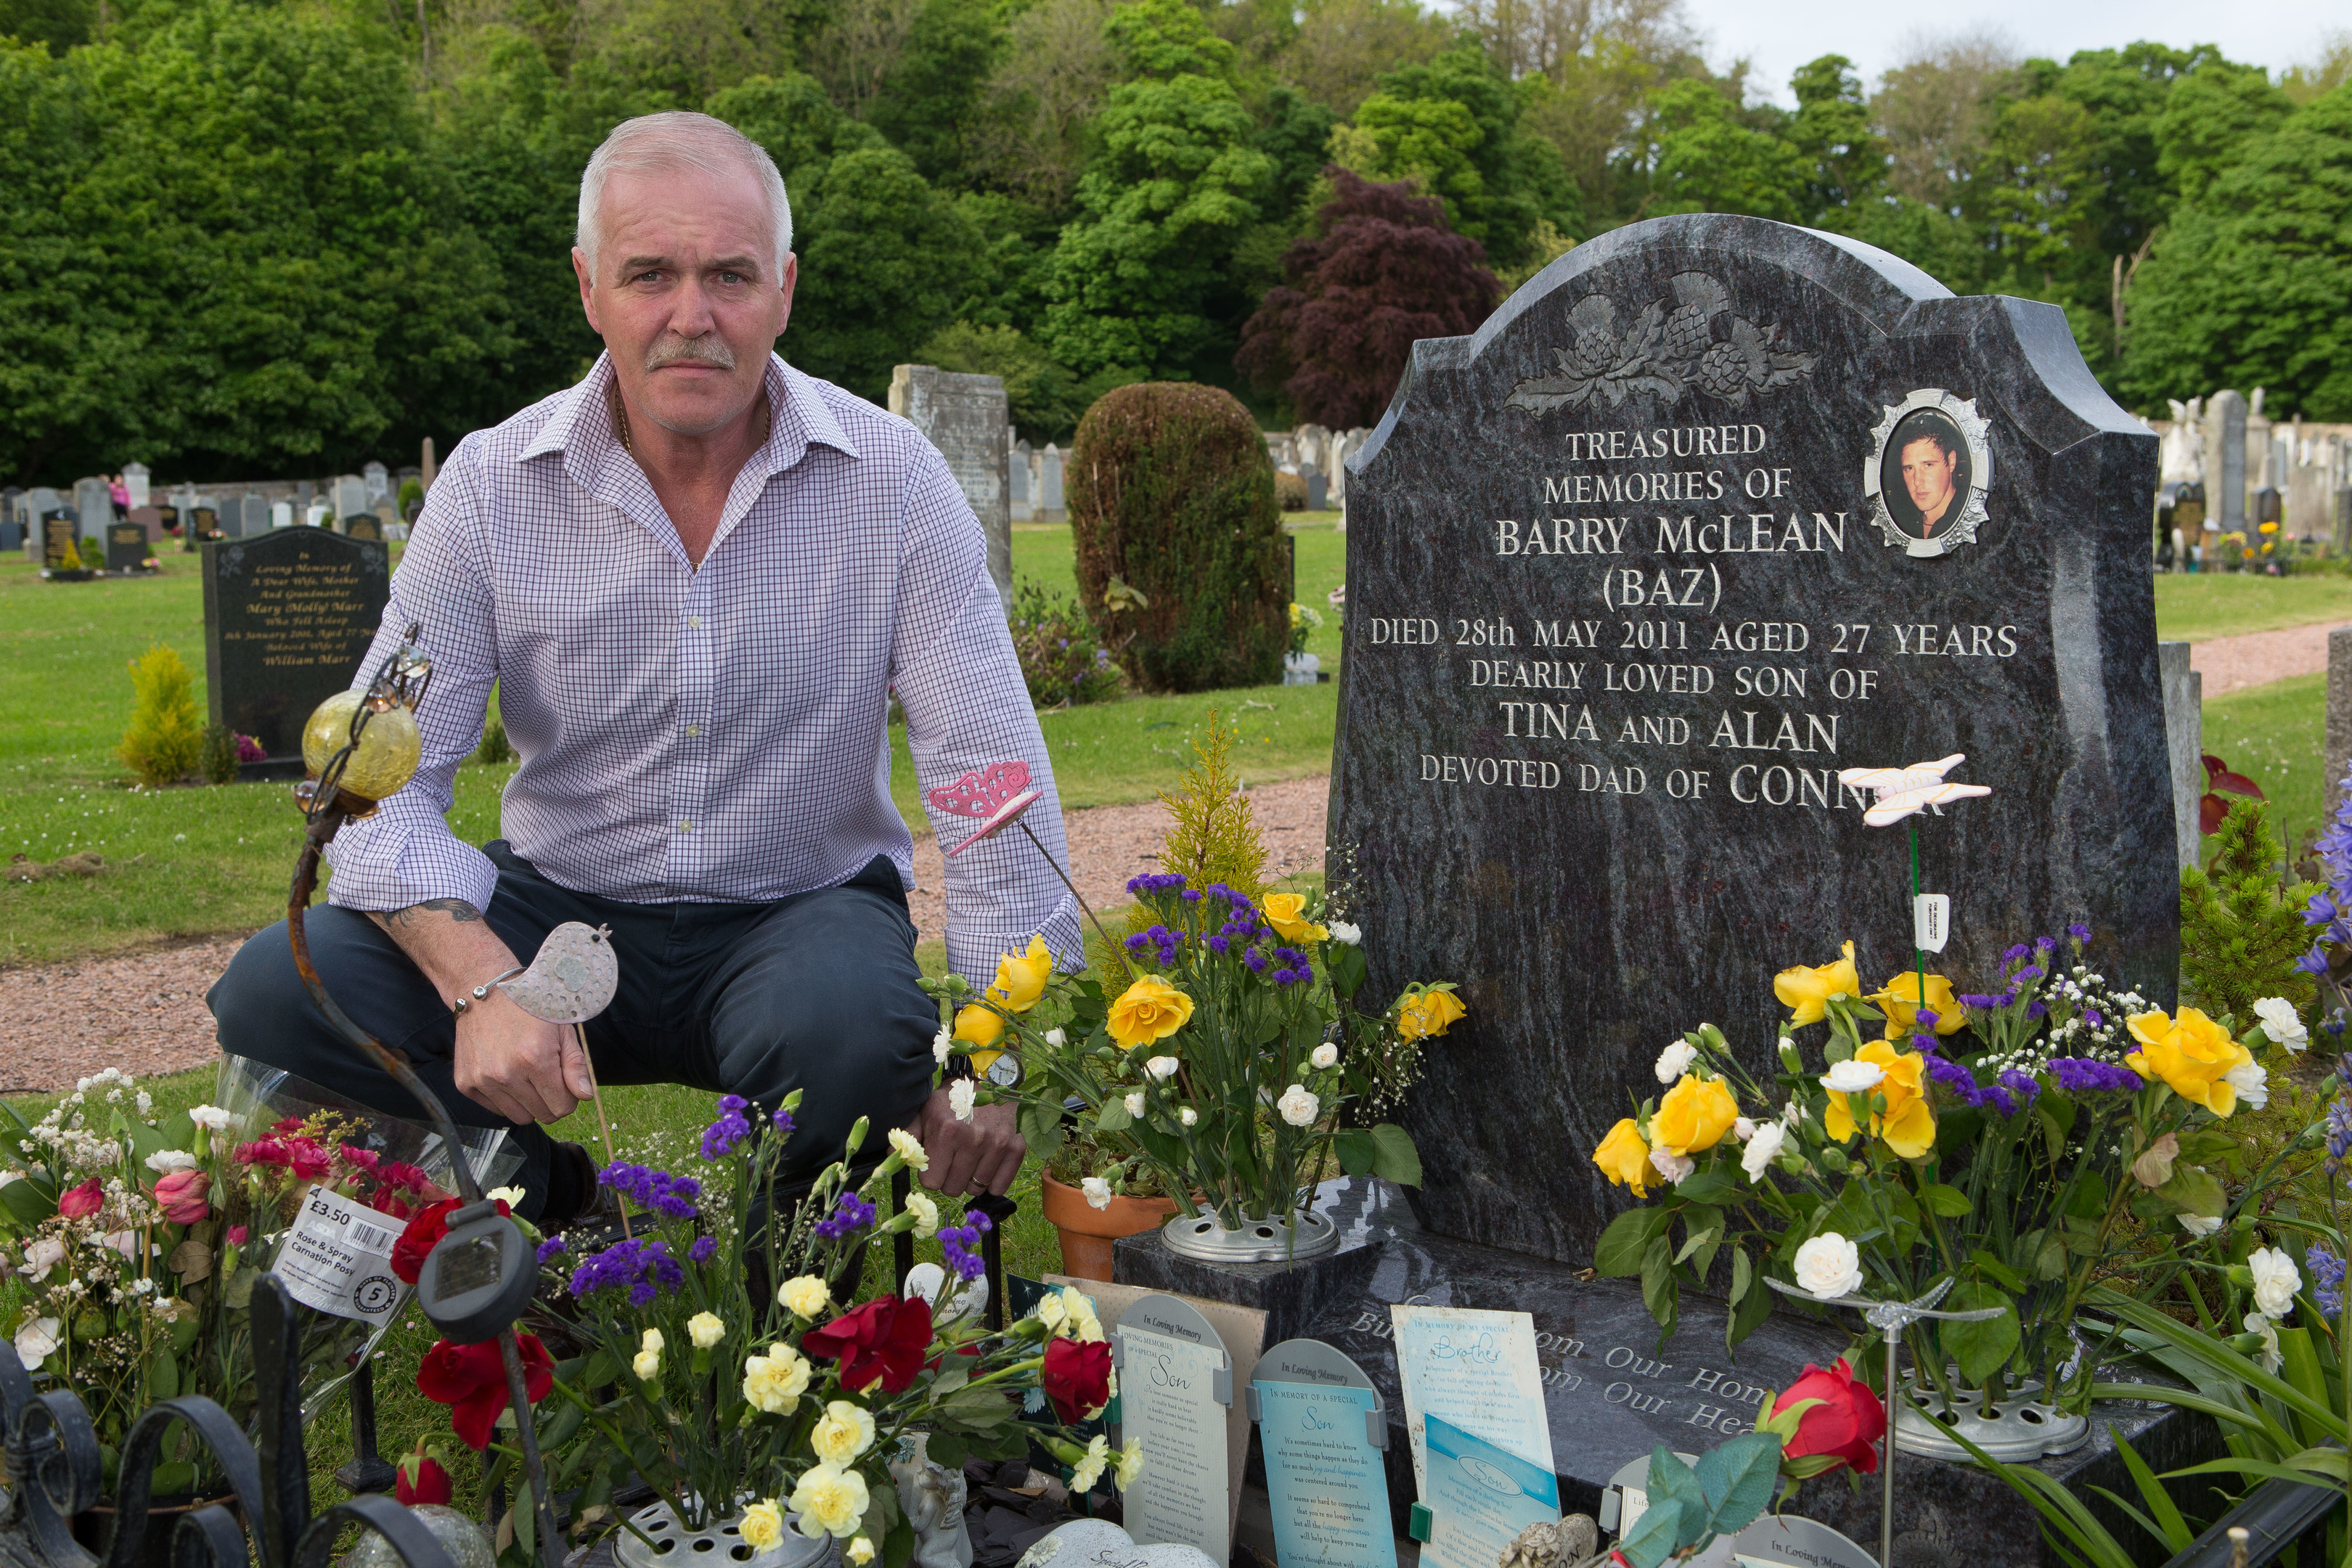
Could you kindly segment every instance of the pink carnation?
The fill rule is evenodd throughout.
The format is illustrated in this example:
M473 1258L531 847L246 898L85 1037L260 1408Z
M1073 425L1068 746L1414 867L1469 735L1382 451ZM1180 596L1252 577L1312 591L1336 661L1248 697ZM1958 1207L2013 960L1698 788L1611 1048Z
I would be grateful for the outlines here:
M95 1177L64 1193L58 1200L58 1214L65 1218L81 1218L96 1213L102 1205L102 1191L100 1182Z

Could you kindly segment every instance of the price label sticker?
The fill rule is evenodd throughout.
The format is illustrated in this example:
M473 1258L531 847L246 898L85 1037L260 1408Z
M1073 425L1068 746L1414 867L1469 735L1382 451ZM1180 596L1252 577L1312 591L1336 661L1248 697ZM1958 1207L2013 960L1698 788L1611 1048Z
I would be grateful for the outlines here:
M271 1266L295 1300L319 1311L380 1325L387 1322L406 1297L408 1288L391 1271L391 1256L403 1228L399 1221L315 1184L306 1190L293 1226L287 1234Z
M1920 894L1915 898L1915 947L1927 952L1941 952L1947 945L1950 933L1950 900L1948 894Z

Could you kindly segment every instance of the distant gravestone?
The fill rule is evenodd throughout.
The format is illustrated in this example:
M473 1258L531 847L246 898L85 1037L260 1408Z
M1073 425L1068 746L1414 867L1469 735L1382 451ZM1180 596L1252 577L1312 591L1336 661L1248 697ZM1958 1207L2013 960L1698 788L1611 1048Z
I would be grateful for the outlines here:
M2235 390L2223 390L2210 399L2207 406L2206 458L2207 526L2225 533L2246 528L2248 404Z
M142 529L151 546L160 543L163 534L164 509L150 504L142 504L132 507L126 521L139 525Z
M93 529L100 521L112 518L110 488L104 478L85 478L76 481L73 505L80 521Z
M295 520L295 511L291 502L280 500L269 504L268 528L274 531L293 526Z
M335 481L333 490L333 505L336 517L345 521L366 511L369 506L366 482L358 476L341 476Z
M375 513L363 511L349 515L345 520L342 531L349 538L382 542L384 538L383 522Z
M157 514L158 525L163 534L172 535L179 533L183 525L183 515L180 508L173 505L163 505L153 509Z
M389 556L384 543L345 539L326 531L303 529L218 543L203 552L206 661L212 722L258 739L269 764L299 763L302 725L320 700L347 687L377 627L388 596Z
M1064 491L1064 455L1055 444L1049 443L1038 458L1038 521L1051 522L1067 522L1067 517Z
M42 560L45 571L68 571L69 562L79 562L79 525L73 509L62 509L45 514L41 520ZM82 567L87 570L89 563L83 563Z
M1321 469L1309 471L1305 477L1307 494L1307 510L1322 511L1329 509L1330 497L1328 478Z
M129 505L134 509L147 506L151 500L150 490L151 471L145 465L136 462L125 463L121 471L129 498Z
M889 392L889 411L908 420L941 454L982 525L986 542L989 573L1001 598L1009 608L1012 593L1009 489L1004 433L1008 405L1003 380L996 376L944 372L929 365L896 365Z
M393 499L390 476L384 464L377 461L370 461L362 467L361 478L364 488L364 500L362 510L372 510L378 505L392 502Z
M1458 979L1469 1014L1404 1113L1428 1178L1412 1201L1432 1230L1580 1266L1623 1201L1590 1155L1651 1077L1658 1048L1700 1021L1761 1017L1776 971L1832 961L1852 938L1864 985L1875 990L1911 959L1906 831L1866 828L1864 800L1837 773L1966 753L1953 779L1993 789L1919 823L1925 890L1951 895L1953 939L1938 967L1959 979L1995 975L2007 945L2080 921L2099 967L2168 1007L2177 975L2179 882L2148 552L2158 438L2099 389L2056 307L2008 298L1957 298L1911 265L1859 243L1748 217L1687 215L1637 223L1588 242L1518 291L1474 337L1422 341L1389 415L1349 464L1346 669L1333 782L1330 852L1349 867L1375 995L1415 979ZM1752 1072L1775 1072L1769 1028L1730 1031Z
M1011 518L1015 521L1031 521L1035 516L1034 483L1033 474L1034 456L1026 440L1015 444L1008 455L1008 500Z
M142 569L152 552L145 526L136 521L109 522L106 529L106 553L105 569L110 572L135 572Z

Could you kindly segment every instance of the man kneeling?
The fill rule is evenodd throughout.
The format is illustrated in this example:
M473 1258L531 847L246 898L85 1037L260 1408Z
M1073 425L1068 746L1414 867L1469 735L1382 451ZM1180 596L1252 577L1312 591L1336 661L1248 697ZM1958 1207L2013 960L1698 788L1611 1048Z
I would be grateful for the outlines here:
M363 682L412 620L435 667L416 780L334 843L330 902L308 921L317 968L347 1013L409 1060L462 1124L510 1127L525 1152L523 1215L557 1227L595 1205L591 1159L544 1131L602 1085L674 1082L773 1105L794 1088L807 1090L782 1178L803 1184L833 1158L856 1118L914 1129L931 1154L927 1181L946 1193L1003 1192L1024 1153L1005 1106L959 1122L932 1082L936 1005L920 991L908 907L912 843L888 794L890 695L897 692L919 781L929 785L1017 756L1045 795L1028 816L1050 855L1063 850L1049 763L986 565L983 533L942 458L910 426L777 358L797 279L786 190L764 150L714 118L667 112L618 126L583 173L574 262L587 318L607 346L583 382L459 443L431 491L398 572ZM331 1031L300 986L282 924L248 942L209 995L223 1049L276 1065L386 1112L415 1114L404 1093ZM1075 908L1049 866L1016 837L989 841L948 863L949 960L980 984L1036 931L1059 953L1079 952ZM495 985L564 921L611 928L621 988L584 1038L527 1015ZM446 826L457 768L477 747L494 681L501 721L522 762L503 795L504 837L475 849Z

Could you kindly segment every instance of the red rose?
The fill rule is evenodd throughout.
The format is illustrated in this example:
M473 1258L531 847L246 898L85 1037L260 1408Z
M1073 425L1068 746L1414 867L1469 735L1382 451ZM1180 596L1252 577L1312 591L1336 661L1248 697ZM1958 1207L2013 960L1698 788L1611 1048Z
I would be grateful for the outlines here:
M410 1218L391 1256L391 1266L397 1278L412 1286L417 1282L425 1258L447 1231L447 1215L463 1205L461 1200L450 1197L428 1205ZM496 1200L496 1210L502 1217L511 1213L505 1200Z
M451 1426L457 1436L477 1452L487 1447L499 1415L509 1407L509 1397L499 1344L496 1340L460 1347L445 1340L436 1342L421 1361L416 1381L419 1391L433 1401L451 1405ZM523 1332L517 1336L525 1374L525 1393L533 1405L547 1396L553 1385L551 1359L538 1337Z
M395 1485L395 1500L404 1505L449 1504L453 1490L452 1480L445 1468L421 1440L415 1450L403 1458L398 1466Z
M923 1368L933 1331L930 1303L919 1297L883 1297L871 1300L803 1335L800 1350L812 1359L841 1358L840 1382L846 1390L863 1391L878 1378L887 1394L901 1393Z
M1108 1402L1111 1367L1111 1350L1107 1342L1082 1343L1073 1340L1057 1338L1049 1342L1045 1352L1041 1380L1044 1390L1065 1422L1074 1423L1098 1415Z
M103 1201L101 1184L99 1179L93 1178L85 1183L64 1192L58 1199L58 1211L60 1216L68 1219L85 1217L97 1212Z
M1784 1443L1783 1458L1793 1458L1813 1455L1828 1455L1864 1475L1875 1471L1879 1462L1874 1446L1886 1431L1885 1411L1878 1396L1865 1385L1855 1382L1850 1365L1841 1357L1826 1371L1808 1363L1804 1373L1775 1401L1771 1414L1775 1415L1801 1400L1822 1401L1801 1414L1795 1436Z

